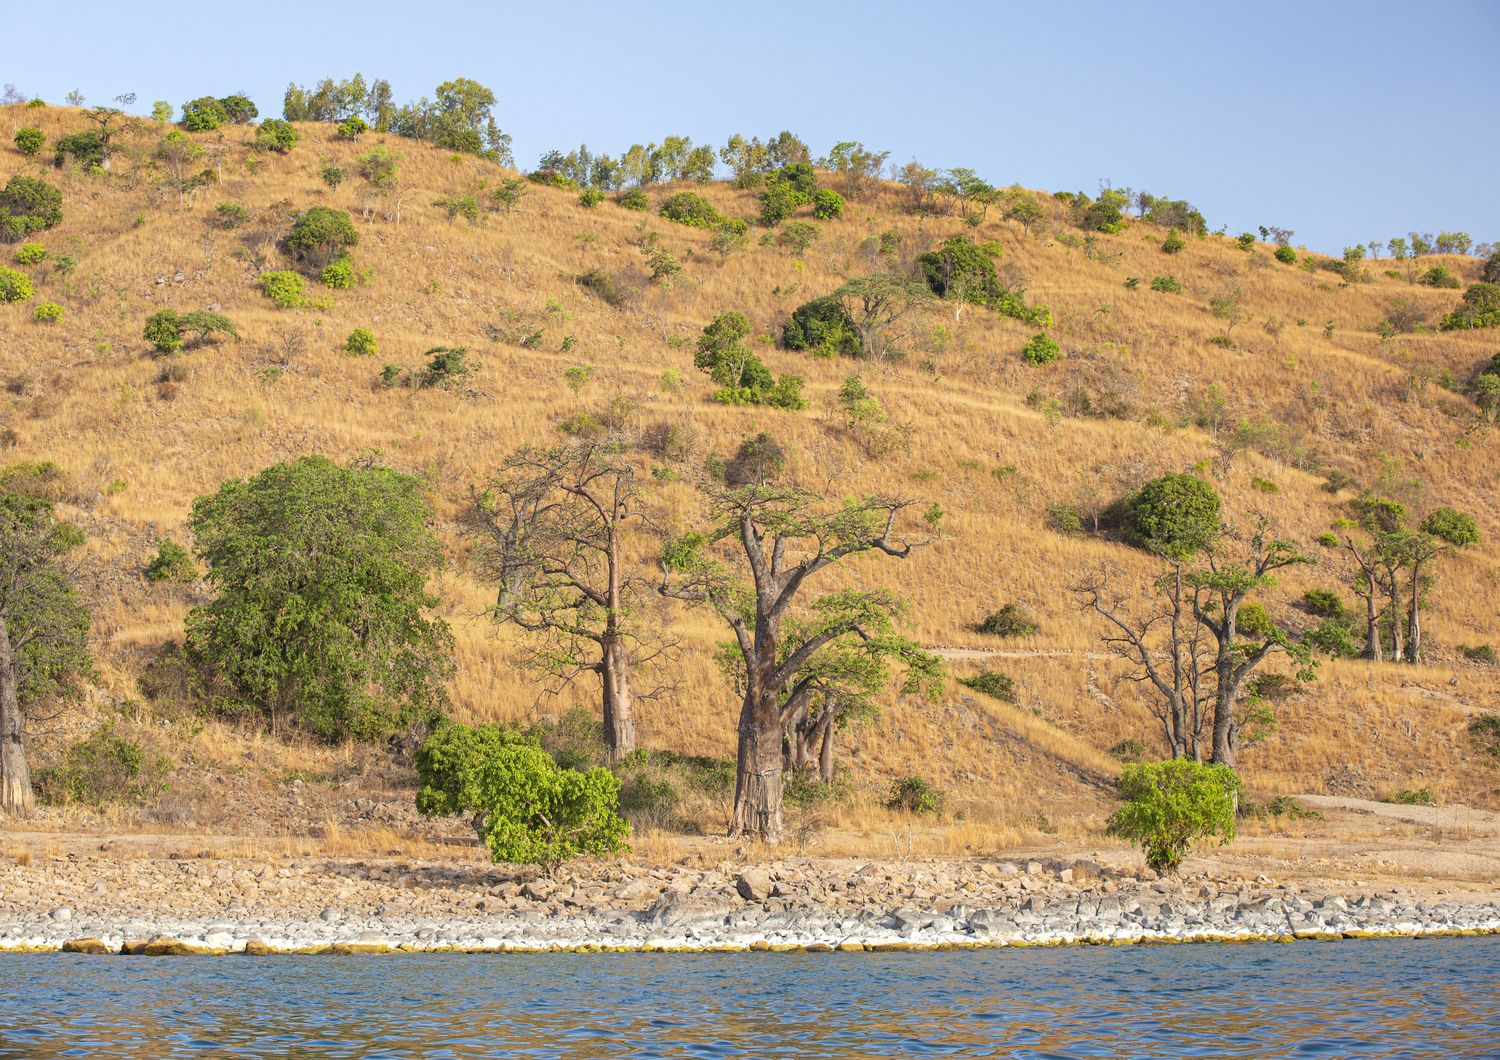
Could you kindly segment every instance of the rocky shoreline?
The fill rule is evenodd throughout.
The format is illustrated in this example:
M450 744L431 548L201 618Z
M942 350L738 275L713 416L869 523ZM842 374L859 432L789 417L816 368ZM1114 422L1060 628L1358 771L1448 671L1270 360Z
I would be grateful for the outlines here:
M793 858L762 865L641 867L614 861L581 866L556 881L452 863L337 861L240 862L203 858L112 860L68 854L30 865L0 866L0 950L143 954L632 951L841 951L1346 938L1500 933L1500 894L1314 881L1287 882L1204 873L1179 879L1148 878L1091 860L870 862Z

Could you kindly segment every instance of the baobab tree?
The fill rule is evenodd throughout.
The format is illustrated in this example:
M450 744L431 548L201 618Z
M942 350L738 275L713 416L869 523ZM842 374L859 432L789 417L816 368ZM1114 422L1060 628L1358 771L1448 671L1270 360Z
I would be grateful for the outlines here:
M25 747L27 724L39 706L57 695L71 680L91 670L87 646L89 613L78 597L63 557L83 541L80 531L55 519L49 501L11 488L16 483L0 480L0 813L28 817L35 805Z
M493 615L531 634L530 662L545 673L564 681L589 670L600 675L605 745L610 763L619 762L637 747L632 669L653 659L665 648L659 643L645 644L638 618L644 600L650 600L651 579L633 571L625 549L629 529L646 521L637 474L617 441L578 440L549 450L518 449L475 497L470 509L469 525L481 542L478 561L498 586Z
M731 629L744 669L738 736L736 787L730 834L775 841L782 837L783 737L788 724L829 678L830 652L853 648L884 659L899 654L890 635L901 604L893 595L878 589L844 589L801 602L810 579L848 557L868 553L903 560L935 534L942 512L934 505L923 514L926 536L913 540L898 527L917 502L873 495L830 506L821 495L800 488L757 482L737 488L707 488L712 527L669 539L663 548L661 594L714 608Z

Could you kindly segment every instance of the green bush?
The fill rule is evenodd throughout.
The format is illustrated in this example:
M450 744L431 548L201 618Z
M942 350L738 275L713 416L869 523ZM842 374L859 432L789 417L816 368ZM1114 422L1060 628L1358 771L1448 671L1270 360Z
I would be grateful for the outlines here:
M842 217L845 207L845 199L838 193L830 189L819 189L812 193L813 216L821 220L833 220Z
M86 170L92 167L102 167L106 156L107 144L102 134L91 130L63 136L56 141L54 147L54 166L63 167L70 158L78 165Z
M740 405L764 405L798 411L807 405L801 393L803 379L790 373L777 382L764 363L742 343L751 331L748 319L743 313L727 312L720 315L705 328L699 339L694 359L695 367L708 374L720 387L710 398L717 403Z
M17 250L15 257L16 262L24 266L36 265L46 260L48 253L44 245L39 243L27 243L21 245Z
M456 221L459 217L463 217L472 225L478 225L481 220L481 209L477 198L471 194L463 194L444 197L433 201L433 205L442 208L450 222Z
M623 208L638 211L643 211L649 208L649 199L645 191L639 187L634 187L622 193L617 200L618 205Z
M14 143L18 151L26 157L34 157L38 154L45 143L45 136L40 129L33 127L23 127L16 132L14 139Z
M1039 624L1029 610L1022 605L1012 602L1005 604L998 610L985 617L976 627L978 632L1001 637L1028 636L1038 631Z
M298 215L284 241L287 250L297 259L319 269L344 254L358 244L359 235L349 215L344 211L317 205Z
M687 226L705 228L715 228L726 220L702 195L691 192L680 192L669 197L663 204L659 212L662 217Z
M790 183L777 183L768 187L760 196L761 208L759 218L761 224L767 227L773 227L794 214L798 209L811 201L811 196L807 193L800 191Z
M1190 474L1169 473L1146 484L1127 503L1128 532L1137 543L1174 559L1188 557L1200 551L1214 540L1220 532L1220 498L1210 483Z
M369 330L362 328L356 328L348 336L343 347L345 353L355 356L375 356L378 352L378 345L374 336Z
M1471 646L1467 645L1459 645L1459 652L1467 660L1493 666L1500 662L1500 658L1493 647L1486 645Z
M439 726L416 752L418 781L417 808L426 815L473 815L476 831L495 862L538 865L551 874L565 861L582 854L612 854L628 849L624 843L630 827L618 814L620 782L612 773L599 767L583 772L561 768L534 739L493 725L469 726L449 724Z
M192 132L212 131L230 122L230 116L224 104L216 98L206 96L195 99L183 104L181 109L182 117L181 122L184 128Z
M1436 801L1434 796L1429 788L1424 787L1417 789L1405 789L1387 795L1381 801L1393 804L1427 806L1434 805Z
M343 168L332 164L324 164L320 170L320 179L331 189L338 189L347 174Z
M345 290L353 288L359 281L358 273L351 258L345 256L330 263L321 272L319 278L323 285L336 290Z
M1215 837L1223 846L1235 838L1235 811L1241 788L1235 772L1226 765L1209 765L1183 759L1158 762L1129 763L1124 766L1118 787L1127 803L1109 819L1108 833L1142 844L1148 866L1161 875L1177 872L1192 840Z
M220 98L218 102L223 111L228 122L232 124L243 125L252 122L259 114L258 109L248 97L238 94Z
M465 347L435 347L427 351L428 362L414 380L417 388L432 388L449 389L463 382L478 368L477 362L470 357Z
M37 305L33 311L33 319L38 322L51 324L56 322L62 318L64 311L62 306L51 302L44 302Z
M145 566L145 576L147 580L155 583L170 582L178 583L195 581L199 574L197 567L190 553L185 547L170 541L162 541L159 546L157 553Z
M172 310L162 310L148 317L143 330L143 337L152 344L158 353L166 354L182 349L190 335L195 345L221 334L236 339L240 337L234 324L226 316L208 311L196 311L180 315Z
M306 306L308 302L305 291L305 281L298 273L287 270L277 270L262 273L258 280L263 294L279 308L300 308Z
M291 123L280 119L271 118L265 121L260 125L255 141L255 146L257 150L270 151L285 154L292 150L300 138L300 133Z
M149 756L140 745L120 735L112 724L105 723L86 739L70 748L58 765L37 771L33 779L39 795L45 803L60 805L77 802L97 806L110 802L138 802L165 789L171 766L166 760Z
M1155 276L1150 284L1152 291L1175 294L1180 293L1182 289L1180 282L1173 276Z
M1164 253L1171 254L1175 254L1179 252L1184 248L1186 244L1180 233L1177 229L1174 228L1169 230L1168 234L1163 243L1161 248Z
M1303 607L1308 613L1320 617L1339 619L1347 619L1351 617L1351 612L1340 596L1332 590L1312 589L1303 593Z
M1003 672L986 669L975 675L958 679L961 684L1001 701L1014 704L1019 700L1013 678Z
M1279 246L1274 252L1275 259L1285 264L1292 265L1296 264L1298 257L1295 251L1290 246Z
M1081 514L1076 506L1065 504L1052 504L1047 507L1046 512L1048 526L1059 533L1081 533L1084 528Z
M578 200L580 205L587 209L591 209L595 208L605 200L605 193L601 189L590 187L583 190L579 195Z
M178 314L172 310L161 310L147 318L143 332L143 338L152 344L159 353L170 353L182 348L184 344L181 334Z
M30 278L26 273L0 266L0 303L13 304L28 300L34 296L34 288Z
M62 194L60 189L41 180L17 174L11 177L0 191L0 241L16 242L33 233L56 226L62 219Z
M243 224L248 217L248 213L244 207L238 204L225 202L218 204L215 210L215 218L219 227L232 230Z
M1434 288L1451 289L1456 289L1463 285L1461 280L1448 269L1446 265L1438 264L1427 270L1418 277L1416 282L1420 285Z
M819 356L845 355L858 358L863 352L863 344L851 318L840 299L828 296L805 303L794 311L783 328L783 343L789 350L810 351Z
M1024 360L1035 365L1044 365L1055 361L1061 357L1061 350L1059 344L1044 333L1037 333L1026 343L1021 352Z
M917 814L941 814L947 794L919 776L908 776L895 781L892 786L891 793L886 802L887 809Z
M368 130L368 123L362 118L358 116L349 116L337 125L336 134L340 139L354 140Z
M821 237L821 229L811 222L799 221L786 225L776 238L779 245L791 248L794 255L801 257L811 245Z
M1474 329L1500 326L1500 284L1479 282L1472 285L1467 289L1457 309L1452 313L1445 315L1440 324L1440 330Z
M1142 741L1132 738L1128 738L1120 741L1109 749L1109 755L1123 762L1141 762L1146 755L1146 747Z
M1252 233L1246 232L1237 237L1236 244L1240 250L1249 251L1254 247L1256 241L1256 236Z

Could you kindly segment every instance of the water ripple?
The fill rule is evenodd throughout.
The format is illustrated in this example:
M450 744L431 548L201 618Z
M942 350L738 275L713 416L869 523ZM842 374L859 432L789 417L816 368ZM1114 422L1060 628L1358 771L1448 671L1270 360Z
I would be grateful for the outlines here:
M1349 941L1331 944L1091 948L915 954L551 955L215 958L104 958L68 955L0 955L6 1003L0 1014L0 1060L133 1057L462 1058L689 1058L1012 1057L1067 1060L1100 1057L1500 1057L1500 938Z

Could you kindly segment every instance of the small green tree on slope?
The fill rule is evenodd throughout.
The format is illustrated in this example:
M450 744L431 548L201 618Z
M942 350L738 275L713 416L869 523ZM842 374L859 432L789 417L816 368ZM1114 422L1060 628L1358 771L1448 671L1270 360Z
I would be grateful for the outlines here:
M446 723L430 735L415 755L419 781L417 808L425 814L474 814L476 832L496 862L539 865L550 874L568 859L583 854L606 854L624 851L629 825L616 813L620 781L606 769L595 768L582 772L560 767L535 739L494 725L469 726Z
M1201 838L1217 838L1222 846L1232 841L1236 834L1235 816L1241 784L1233 770L1222 764L1208 765L1183 759L1126 764L1119 782L1119 789L1126 802L1109 820L1109 834L1140 842L1145 852L1148 866L1161 875L1177 872L1191 841Z

